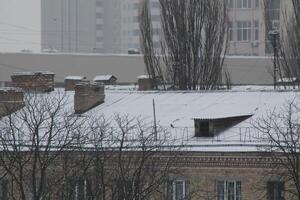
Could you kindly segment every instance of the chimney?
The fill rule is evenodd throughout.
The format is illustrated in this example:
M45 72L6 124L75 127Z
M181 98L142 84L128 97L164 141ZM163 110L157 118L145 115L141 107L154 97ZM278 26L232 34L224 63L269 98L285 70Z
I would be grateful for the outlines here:
M92 84L88 82L81 82L75 86L74 106L75 112L77 114L81 114L99 105L104 102L105 95L104 92L104 86L103 84L95 83Z
M13 85L16 87L22 88L24 91L33 92L50 92L54 90L54 78L55 74L51 72L44 72L40 71L42 72L18 72L14 73L11 77Z
M4 116L8 115L20 109L24 106L24 96L23 92L19 89L15 88L1 88L0 91L0 118Z
M137 77L138 81L138 88L139 86L138 90L141 91L153 90L152 78L148 75L142 75Z
M66 77L65 77L64 81L65 87L65 91L74 91L75 89L76 84L77 84L83 81L87 80L86 77L80 76L68 76Z

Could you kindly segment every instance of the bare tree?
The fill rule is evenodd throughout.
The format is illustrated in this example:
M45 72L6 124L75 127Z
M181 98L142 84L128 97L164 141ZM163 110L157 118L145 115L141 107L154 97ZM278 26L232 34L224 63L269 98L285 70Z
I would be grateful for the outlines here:
M155 49L153 42L154 33L153 28L151 16L151 13L149 9L149 2L148 0L144 0L141 5L140 22L139 24L141 33L141 49L144 56L144 60L147 72L150 76L152 81L152 86L154 89L158 89L158 85L161 84L165 87L164 73L163 70L160 65L160 58L159 53L157 47Z
M275 79L285 77L287 78L287 82L295 87L299 87L299 83L295 79L300 79L300 59L299 61L300 51L299 45L300 43L300 31L299 27L300 23L300 2L296 0L284 1L278 1L264 0L265 12L266 36L269 40L269 43L271 43L274 50L274 55L277 54L274 58L274 64L279 66L275 69L276 71ZM275 30L279 32L276 34L270 33Z
M142 48L147 71L150 77L163 76L162 80L170 80L174 88L184 90L188 89L193 90L200 89L205 90L216 89L220 84L222 77L222 70L224 59L224 55L227 50L227 1L217 0L159 0L160 6L161 26L162 28L160 49L162 62L160 62L153 46L153 31L151 23L151 16L148 5L148 0L144 0L143 8L141 13L140 24L142 43Z
M163 129L157 128L155 132L152 124L146 124L137 118L132 118L125 116L116 115L112 121L107 121L103 116L92 123L90 127L95 127L90 131L89 146L92 150L90 160L91 158L90 173L96 178L94 181L99 189L94 191L95 199L130 200L146 200L154 196L159 199L162 199L164 194L164 184L167 176L171 171L171 164L174 158L174 147L170 147L170 141L168 141L167 133Z
M5 173L5 177L14 184L10 191L10 195L11 199L20 199L24 200L29 199L39 200L44 199L51 198L51 194L61 186L62 178L56 174L59 169L56 165L59 159L65 151L69 151L72 147L75 135L80 134L80 129L82 121L77 117L72 115L72 109L67 109L68 99L64 94L56 94L56 96L45 94L29 93L25 95L25 106L20 110L9 115L1 120L1 132L0 136L1 150L0 159L1 165Z
M278 111L271 111L254 123L254 127L262 134L261 140L267 144L261 150L266 151L271 158L273 164L271 167L272 170L268 172L267 176L271 177L276 175L281 180L286 182L286 188L283 183L280 190L284 190L290 196L286 199L300 199L300 130L300 123L299 118L300 110L296 100L287 103L283 108Z

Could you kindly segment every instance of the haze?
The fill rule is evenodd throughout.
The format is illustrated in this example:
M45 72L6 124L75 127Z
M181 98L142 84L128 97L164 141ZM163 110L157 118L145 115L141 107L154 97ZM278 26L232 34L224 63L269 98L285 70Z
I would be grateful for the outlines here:
M40 29L41 24L40 19L40 9L41 5L40 0L0 0L0 52L19 52L22 50L30 50L36 52L40 52L40 39L41 41L40 33Z

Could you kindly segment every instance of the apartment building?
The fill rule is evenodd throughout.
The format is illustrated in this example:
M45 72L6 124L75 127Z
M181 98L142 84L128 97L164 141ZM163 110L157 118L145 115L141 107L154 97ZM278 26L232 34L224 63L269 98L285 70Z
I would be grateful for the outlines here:
M141 4L141 0L91 0L87 1L83 0L42 0L42 49L50 51L54 49L61 52L86 52L109 53L127 53L129 49L140 50L139 12ZM246 55L263 56L273 51L267 38L268 30L265 29L265 21L263 5L263 0L228 0L229 12L229 55ZM159 10L159 0L150 0L151 15L154 31L154 46L159 48L159 43L161 30ZM275 28L279 26L282 0L270 0L270 6L268 10L271 20L271 28Z
M229 50L228 55L256 55L263 56L273 51L268 40L268 32L271 30L267 30L265 24L265 19L264 4L262 0L228 0L229 12ZM270 26L266 26L270 29L278 29L280 22L280 10L281 4L280 0L270 0L270 4L267 10L271 21Z

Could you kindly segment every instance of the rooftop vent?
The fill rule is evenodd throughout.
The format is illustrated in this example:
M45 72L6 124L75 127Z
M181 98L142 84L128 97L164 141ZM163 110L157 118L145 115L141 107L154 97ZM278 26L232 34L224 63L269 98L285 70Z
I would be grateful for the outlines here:
M74 106L75 112L77 114L81 114L99 105L104 102L105 95L104 92L104 88L103 84L94 83L92 84L88 82L81 82L75 86Z
M65 87L65 91L74 91L75 89L76 84L77 84L83 81L84 80L86 80L86 77L80 76L67 76L66 78L65 76L64 83Z
M142 91L153 90L152 78L148 75L142 75L137 77L138 81L138 88L139 86L138 90Z
M37 92L50 92L54 90L54 78L55 74L51 72L38 71L36 72L18 72L14 73L11 77L13 85L16 87L22 88L24 91Z
M103 83L105 85L115 85L117 80L117 78L113 75L97 75L93 80L94 82L99 83Z

